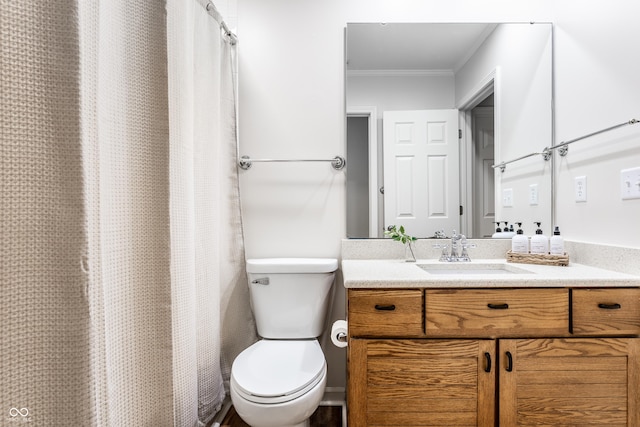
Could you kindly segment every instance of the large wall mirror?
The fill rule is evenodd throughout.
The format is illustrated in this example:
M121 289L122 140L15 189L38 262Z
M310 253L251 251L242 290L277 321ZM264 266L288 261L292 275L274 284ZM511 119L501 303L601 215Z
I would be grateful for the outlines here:
M442 229L447 236L454 229L474 238L491 237L497 227L520 222L526 234L534 234L534 222L540 221L548 235L552 225L552 164L538 155L508 165L504 171L494 165L543 150L553 144L552 23L348 23L346 33L347 193L347 236L351 238L383 237L384 230L391 225L404 225L410 235L430 238Z

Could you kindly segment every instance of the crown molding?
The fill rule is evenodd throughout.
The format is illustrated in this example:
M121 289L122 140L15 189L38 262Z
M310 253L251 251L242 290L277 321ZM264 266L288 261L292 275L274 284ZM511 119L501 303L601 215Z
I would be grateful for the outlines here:
M454 76L453 70L448 70L443 70L347 70L347 76L352 77L449 77Z

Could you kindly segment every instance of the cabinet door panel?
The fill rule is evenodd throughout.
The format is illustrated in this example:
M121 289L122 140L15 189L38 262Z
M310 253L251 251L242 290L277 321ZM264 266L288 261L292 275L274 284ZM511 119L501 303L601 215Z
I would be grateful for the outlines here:
M638 374L640 339L582 339L562 339L499 340L500 368L499 378L500 390L500 426L551 425L577 425L638 426L638 414L637 397L640 390Z
M351 338L348 349L349 353L348 402L350 426L443 426L447 425L494 426L495 413L495 340L380 340Z

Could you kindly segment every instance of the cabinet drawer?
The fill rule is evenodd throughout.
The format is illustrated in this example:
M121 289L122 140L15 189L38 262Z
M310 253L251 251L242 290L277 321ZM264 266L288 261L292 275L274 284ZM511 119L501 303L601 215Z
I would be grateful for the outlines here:
M466 289L462 290L425 290L426 318L426 336L475 337L531 337L557 335L564 336L569 334L569 301L567 289L506 289L484 290Z
M614 288L612 289L574 289L572 293L573 333L579 335L591 335L595 336L606 335L640 335L640 289L632 288Z
M348 328L350 336L395 337L419 337L424 336L423 327L423 291L419 289L397 290L348 290Z

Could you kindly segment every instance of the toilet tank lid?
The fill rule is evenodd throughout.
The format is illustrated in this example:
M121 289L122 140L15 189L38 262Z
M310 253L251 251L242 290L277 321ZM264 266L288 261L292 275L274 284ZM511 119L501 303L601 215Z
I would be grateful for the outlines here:
M334 258L261 258L259 259L249 259L246 261L247 267L247 272L252 273L327 273L336 271L338 267L338 261Z

